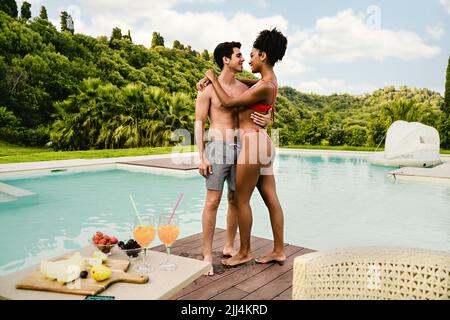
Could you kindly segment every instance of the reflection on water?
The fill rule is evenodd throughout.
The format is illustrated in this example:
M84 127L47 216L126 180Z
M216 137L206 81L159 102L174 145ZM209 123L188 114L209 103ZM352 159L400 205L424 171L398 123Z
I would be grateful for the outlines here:
M374 245L392 245L429 248L440 250L449 250L450 215L448 210L450 203L450 183L398 181L385 176L392 168L371 165L363 157L309 156L281 155L279 159L279 169L276 177L278 192L285 214L286 241L315 249L328 249L345 246ZM256 222L253 229L255 235L270 236L270 223L267 210L257 193L252 202Z

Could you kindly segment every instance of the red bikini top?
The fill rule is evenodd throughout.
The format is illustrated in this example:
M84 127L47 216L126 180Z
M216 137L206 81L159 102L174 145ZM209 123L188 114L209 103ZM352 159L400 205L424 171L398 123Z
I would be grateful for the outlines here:
M265 113L271 109L274 109L274 107L277 97L277 86L275 82L273 81L266 81L269 83L273 86L274 90L273 100L271 104L270 105L262 104L264 103L259 103L249 106L248 108L258 112ZM262 81L264 80L259 80Z

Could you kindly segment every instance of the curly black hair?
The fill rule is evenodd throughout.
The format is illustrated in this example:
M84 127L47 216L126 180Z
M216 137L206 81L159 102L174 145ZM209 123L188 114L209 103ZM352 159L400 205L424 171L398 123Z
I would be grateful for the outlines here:
M275 28L271 30L264 30L260 32L253 45L253 47L267 54L269 64L273 66L284 57L287 47L287 38L280 32Z

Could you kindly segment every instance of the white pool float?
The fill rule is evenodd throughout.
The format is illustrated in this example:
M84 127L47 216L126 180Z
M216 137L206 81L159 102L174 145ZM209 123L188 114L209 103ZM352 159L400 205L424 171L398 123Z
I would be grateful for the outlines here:
M385 147L385 151L375 153L369 157L369 161L373 164L386 166L401 167L430 167L442 163L440 156L440 140L438 131L434 128L417 122L395 121L389 128L387 132Z

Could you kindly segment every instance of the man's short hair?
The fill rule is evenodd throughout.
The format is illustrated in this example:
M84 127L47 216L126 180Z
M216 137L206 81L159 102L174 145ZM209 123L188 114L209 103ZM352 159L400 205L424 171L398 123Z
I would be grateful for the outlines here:
M231 58L233 51L234 48L241 48L241 43L232 41L234 42L227 42L221 43L215 48L214 53L214 59L217 64L220 68L222 71L224 66L223 57L226 57Z

